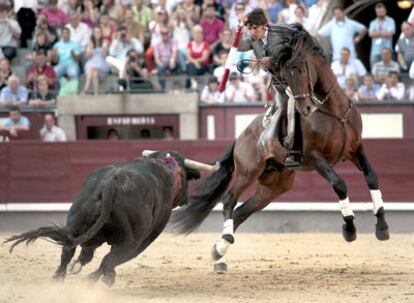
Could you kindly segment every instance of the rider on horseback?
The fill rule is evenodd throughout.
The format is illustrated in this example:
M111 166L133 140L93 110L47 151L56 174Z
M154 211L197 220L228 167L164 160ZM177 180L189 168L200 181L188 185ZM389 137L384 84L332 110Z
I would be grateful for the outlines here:
M274 138L278 136L281 130L286 124L282 124L282 120L286 119L287 115L288 99L283 87L280 86L280 76L277 70L278 62L283 59L283 54L279 51L286 46L287 41L282 39L272 25L268 24L266 15L263 9L257 8L246 15L240 15L240 25L247 27L248 31L240 42L238 48L239 51L247 51L252 49L256 57L264 69L270 73L271 77L271 81L269 88L279 101L279 107L275 114L276 105L274 101L272 104L267 104L268 109L264 119L264 125L267 132L272 132L265 136L262 144L271 150ZM287 123L287 135L284 140L283 144L289 152L293 149L294 129L294 125L289 125L293 122L289 119ZM295 162L295 157L288 154L285 160L285 164L288 165ZM275 124L273 128L269 126L272 118Z

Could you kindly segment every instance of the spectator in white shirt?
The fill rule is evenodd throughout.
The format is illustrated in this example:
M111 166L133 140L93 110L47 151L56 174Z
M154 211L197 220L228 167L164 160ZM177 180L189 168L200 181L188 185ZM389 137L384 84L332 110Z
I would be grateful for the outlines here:
M252 86L254 90L258 100L265 101L267 93L266 94L267 89L266 86L267 78L267 74L261 67L261 65L256 63L257 60L255 56L252 56L252 62L243 70L245 82L250 83Z
M256 100L255 92L251 84L242 81L240 75L236 72L232 72L229 77L230 85L228 85L225 91L226 100L230 103L242 103L251 102Z
M345 80L347 76L354 75L359 78L363 77L367 73L366 69L363 64L359 59L355 58L351 58L351 53L348 47L342 47L340 54L340 59L335 61L331 63L331 68L333 72L336 77L341 88L345 89Z
M51 114L46 114L44 117L44 125L42 129L40 130L40 134L42 141L47 142L62 142L66 141L66 136L63 130L55 125L55 121L53 115Z
M225 64L227 60L228 54L228 52L224 50L222 50L219 54L219 58L222 63L223 61L223 64L217 67L213 70L213 74L221 83L225 70ZM237 73L238 71L237 66L234 64L230 66L230 73L235 72Z
M357 92L358 85L358 81L355 75L348 75L345 80L345 84L344 93L350 98L355 101L357 101L359 100Z
M297 5L296 0L288 0L284 1L285 6L279 13L278 18L278 22L287 24L292 23L295 18L295 10L298 6L298 3Z
M305 14L306 14L304 7L300 6L297 6L294 11L294 16L289 20L289 24L298 23L302 25L307 31L310 31L311 29L311 25L308 19Z
M110 56L106 57L106 62L110 65L116 68L119 72L119 78L123 79L125 73L124 72L128 57L127 55L129 50L133 49L139 54L143 53L144 47L138 39L131 36L131 33L128 32L125 27L121 27L117 33L113 35L113 40L110 46L109 51Z
M211 76L208 81L208 83L204 88L199 99L203 102L211 104L222 103L224 102L224 96L218 91L219 83L217 77L213 76Z
M10 61L17 56L17 52L18 40L20 40L21 33L21 29L17 21L9 17L9 6L5 4L0 2L0 46L2 50L4 56Z
M405 94L405 85L401 82L399 82L399 74L396 72L390 72L387 77L386 76L385 82L381 87L379 91L377 96L378 100L401 100L404 98Z
M92 33L91 30L87 24L83 22L80 22L80 14L77 12L75 12L70 15L69 20L71 21L65 26L70 30L71 34L71 41L79 43L80 46L83 53L85 51L89 41Z
M320 26L325 15L327 9L330 3L330 0L318 0L315 4L310 7L308 11L308 19L310 26L309 32L313 33L317 32L317 31Z

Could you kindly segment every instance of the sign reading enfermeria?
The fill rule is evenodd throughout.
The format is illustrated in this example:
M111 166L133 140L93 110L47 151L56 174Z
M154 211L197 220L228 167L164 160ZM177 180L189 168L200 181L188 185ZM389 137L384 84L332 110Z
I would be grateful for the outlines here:
M107 125L154 125L156 124L155 119L154 117L148 116L144 116L142 117L108 117L107 120Z

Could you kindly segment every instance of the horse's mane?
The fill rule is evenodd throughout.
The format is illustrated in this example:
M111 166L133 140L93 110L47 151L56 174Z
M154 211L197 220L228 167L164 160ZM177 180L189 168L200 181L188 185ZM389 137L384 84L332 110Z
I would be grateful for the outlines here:
M284 46L280 51L276 58L276 60L280 68L294 68L302 64L308 54L321 56L327 64L327 57L324 50L316 39L299 23L286 25L277 25L270 30L273 32L277 32L280 37L285 42L280 44Z

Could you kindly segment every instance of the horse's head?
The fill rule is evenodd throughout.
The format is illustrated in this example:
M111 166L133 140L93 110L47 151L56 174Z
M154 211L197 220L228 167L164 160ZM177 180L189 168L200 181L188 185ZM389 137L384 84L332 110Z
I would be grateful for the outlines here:
M315 104L314 86L315 86L317 79L317 74L313 64L308 63L307 57L296 60L293 62L286 64L283 69L283 76L288 86L287 91L288 96L295 99L295 104L298 111L302 116L306 117L310 117L317 108Z
M299 24L288 25L288 42L282 45L276 60L279 66L280 73L283 80L289 87L289 94L295 99L296 107L300 114L305 117L308 117L317 109L318 101L314 93L314 88L318 80L318 65L320 62L315 57L325 58L323 50L315 39Z

